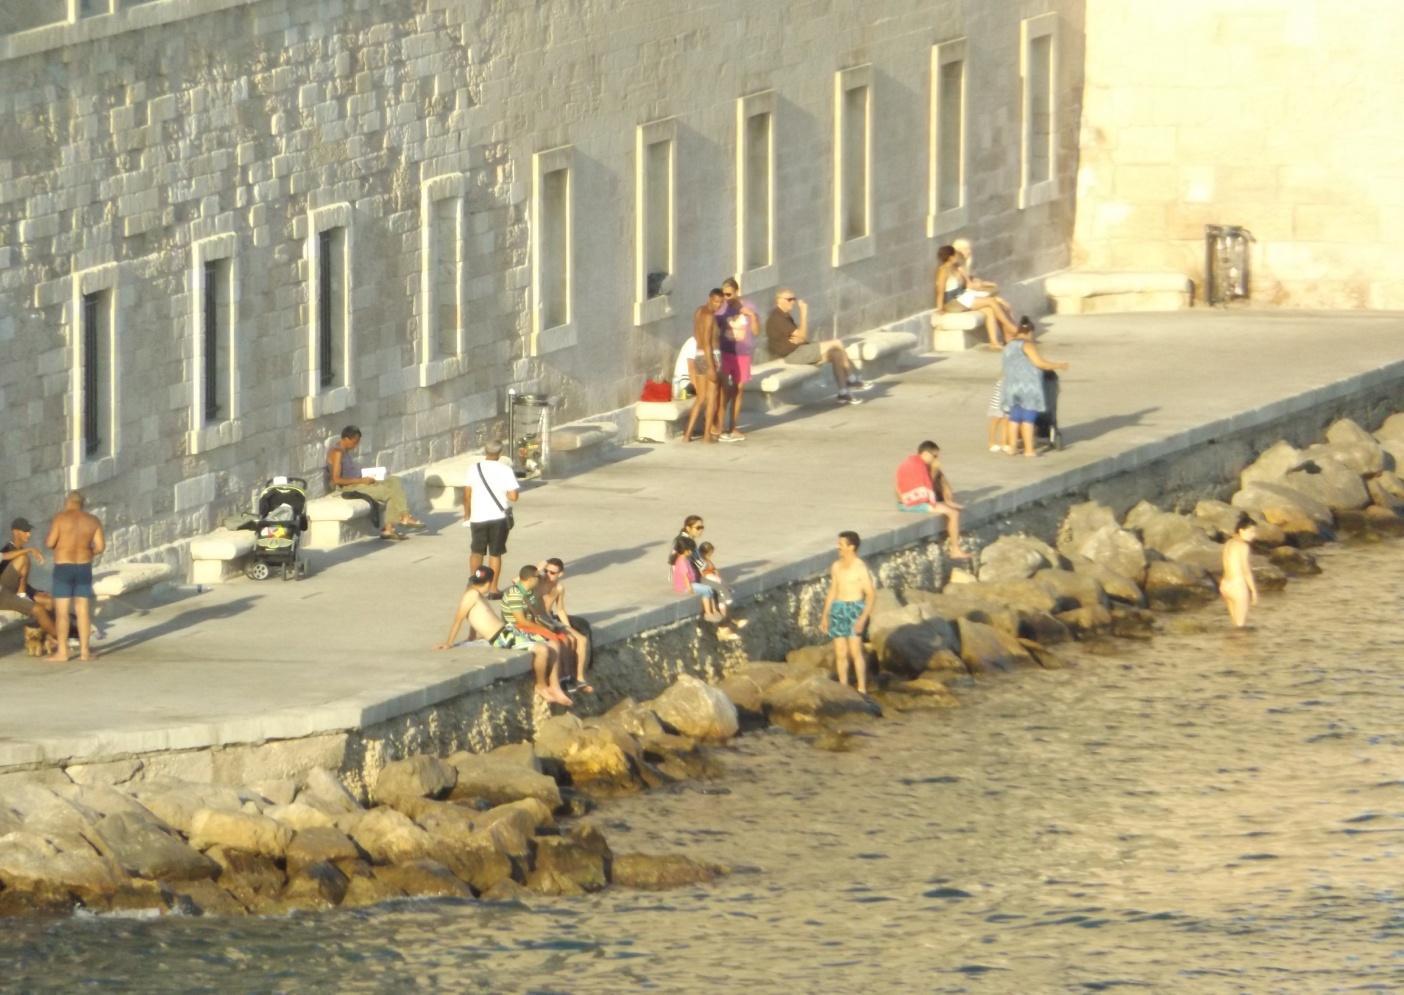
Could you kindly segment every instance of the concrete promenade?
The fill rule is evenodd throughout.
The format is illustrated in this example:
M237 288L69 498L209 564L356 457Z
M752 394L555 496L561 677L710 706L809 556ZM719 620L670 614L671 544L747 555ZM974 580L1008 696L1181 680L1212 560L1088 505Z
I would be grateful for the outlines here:
M838 529L857 529L872 552L908 545L935 531L934 522L894 510L891 474L921 438L935 438L974 525L1032 501L1076 490L1239 429L1270 423L1324 401L1404 379L1404 314L1211 311L1050 319L1041 346L1047 356L1074 364L1063 380L1062 422L1069 448L1033 461L987 453L985 410L1000 360L991 352L916 357L905 371L881 380L855 409L812 405L752 419L744 444L633 446L602 467L523 491L507 571L554 554L566 560L571 609L594 619L602 642L622 639L693 613L694 601L673 596L664 554L685 513L702 513L724 572L745 595L822 571ZM0 659L0 767L305 736L369 725L527 671L526 660L482 650L435 651L465 580L469 535L452 516L438 515L429 532L397 545L368 540L330 553L310 553L314 575L300 583L238 581L111 622L93 664L50 665L13 652ZM41 520L49 509L6 509Z

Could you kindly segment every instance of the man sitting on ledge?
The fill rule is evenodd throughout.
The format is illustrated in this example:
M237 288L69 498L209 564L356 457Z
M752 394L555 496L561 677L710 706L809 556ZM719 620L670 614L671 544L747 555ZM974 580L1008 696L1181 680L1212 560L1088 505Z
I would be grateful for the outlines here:
M406 538L396 527L422 528L424 524L410 514L402 483L397 478L388 475L382 480L366 476L353 455L362 437L362 431L352 424L342 430L339 440L328 452L327 468L330 485L347 496L360 496L384 506L381 518L381 538L400 541Z
M0 552L0 609L14 611L29 617L46 634L46 652L53 652L56 647L56 628L52 613L53 601L51 595L33 588L29 583L31 562L43 563L43 555L39 550L27 545L32 532L32 524L24 517L17 517L11 524L11 539Z

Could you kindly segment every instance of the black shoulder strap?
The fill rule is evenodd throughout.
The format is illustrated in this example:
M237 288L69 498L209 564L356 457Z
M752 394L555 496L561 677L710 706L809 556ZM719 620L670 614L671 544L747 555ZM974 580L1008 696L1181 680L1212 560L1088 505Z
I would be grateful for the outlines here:
M485 489L498 509L505 514L506 510L503 504L497 497L488 483L482 468L482 463L480 460L475 466L479 476L483 483Z

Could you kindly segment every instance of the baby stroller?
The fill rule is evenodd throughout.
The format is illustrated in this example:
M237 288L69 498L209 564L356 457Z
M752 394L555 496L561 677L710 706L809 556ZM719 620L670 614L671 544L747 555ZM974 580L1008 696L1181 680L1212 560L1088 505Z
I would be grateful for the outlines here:
M254 580L267 579L275 568L281 568L284 581L307 575L307 561L298 559L301 534L308 529L308 521L305 513L307 484L304 478L279 476L266 482L260 492L257 501L257 519L254 524L255 548L245 568L245 575Z
M1043 383L1045 406L1045 411L1038 415L1035 425L1035 438L1040 441L1046 440L1049 447L1060 451L1063 447L1063 438L1058 426L1057 411L1060 387L1060 383L1057 371L1046 369L1043 373Z

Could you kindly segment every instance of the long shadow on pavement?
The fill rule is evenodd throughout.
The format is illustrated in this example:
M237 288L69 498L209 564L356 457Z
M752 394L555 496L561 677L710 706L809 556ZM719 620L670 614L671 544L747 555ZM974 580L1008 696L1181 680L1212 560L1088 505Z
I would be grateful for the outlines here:
M1107 416L1071 425L1061 425L1065 445L1089 441L1102 435L1119 429L1141 424L1146 416L1161 410L1158 405L1127 414Z
M105 655L121 650L129 649L154 639L187 629L202 622L231 617L247 611L260 598L255 595L240 598L233 601L193 608L162 623L102 645L101 651Z

